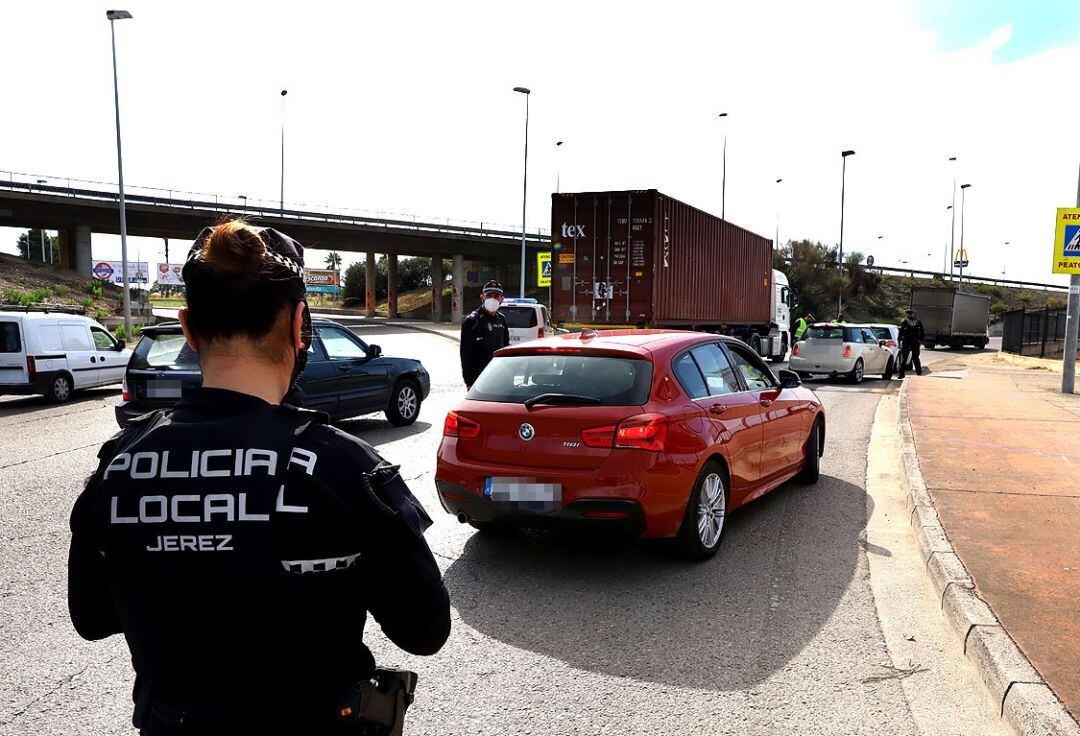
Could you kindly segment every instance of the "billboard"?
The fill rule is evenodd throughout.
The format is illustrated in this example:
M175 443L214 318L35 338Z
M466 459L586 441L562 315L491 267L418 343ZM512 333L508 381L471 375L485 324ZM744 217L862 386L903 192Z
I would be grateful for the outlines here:
M157 263L156 280L158 284L180 286L184 284L182 276L182 269L184 264L177 264Z
M123 283L122 261L95 261L91 272L98 279L119 285ZM148 284L149 276L148 262L133 262L129 261L127 265L129 284Z
M306 289L308 293L339 293L341 288L340 281L340 272L332 269L305 269L305 277Z

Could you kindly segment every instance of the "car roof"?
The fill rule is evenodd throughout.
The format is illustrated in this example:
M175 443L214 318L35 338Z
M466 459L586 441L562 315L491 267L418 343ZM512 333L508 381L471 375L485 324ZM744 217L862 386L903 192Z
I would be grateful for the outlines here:
M586 349L610 353L622 353L643 357L648 357L661 350L712 340L731 341L728 337L695 331L650 329L622 329L618 330L583 330L579 332L553 336L502 349L498 353L509 355L542 352L576 351Z
M99 324L93 319L81 314L74 314L69 312L57 311L26 311L28 312L9 310L0 311L0 317L5 318L15 318L34 321L64 319L79 321L84 321L94 325Z
M182 332L181 324L177 321L170 321L147 326L141 328L141 333L150 335L159 334L174 334ZM322 318L317 318L312 320L312 326L333 326L348 329L347 326L340 323Z

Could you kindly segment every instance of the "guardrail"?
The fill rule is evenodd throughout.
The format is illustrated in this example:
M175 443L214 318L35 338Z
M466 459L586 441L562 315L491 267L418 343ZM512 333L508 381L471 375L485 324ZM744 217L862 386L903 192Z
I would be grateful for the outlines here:
M423 219L415 215L377 216L384 213L355 210L324 211L296 208L309 206L288 203L288 208L262 200L252 200L243 196L224 198L219 195L158 188L125 185L125 201L134 204L146 204L184 209L201 209L224 213L234 213L312 221L411 230L444 234L503 239L521 239L521 230L504 225L486 226L484 222L446 220L445 225L440 218ZM119 201L119 187L113 183L0 170L0 188L66 197L110 201ZM544 245L550 242L550 232L542 228L526 231L526 242Z

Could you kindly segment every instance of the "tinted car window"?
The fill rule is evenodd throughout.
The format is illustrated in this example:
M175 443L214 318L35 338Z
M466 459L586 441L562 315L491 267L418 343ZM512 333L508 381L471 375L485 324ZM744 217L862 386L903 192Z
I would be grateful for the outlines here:
M652 380L652 365L648 361L628 358L554 354L549 353L540 355L522 355L495 357L474 384L466 397L473 400L520 403L541 394L556 393L585 396L598 400L601 405L616 406L641 405L647 401Z
M500 307L499 312L505 317L508 327L513 328L529 328L537 326L536 308L532 307L514 306L504 306Z
M342 330L335 328L318 328L317 331L327 355L332 359L361 359L367 357L366 350L358 339L352 338Z
M872 329L878 340L895 340L889 327L873 327Z
M693 348L691 352L702 372L710 395L715 396L724 395L739 392L741 388L730 362L720 347L715 342Z
M199 366L199 354L188 346L182 333L157 333L148 335L144 334L134 349L129 365L131 369L188 370L197 370Z
M673 366L677 379L689 396L694 399L699 399L708 396L708 390L700 371L689 352L678 357Z
M852 343L863 343L864 341L861 328L844 328L844 341Z
M864 342L868 344L876 344L879 338L875 334L873 330L865 327L862 331Z
M88 331L86 327L82 325L61 325L61 329L64 348L66 350L79 351L88 351L94 348L89 338Z
M843 337L843 329L838 326L817 326L808 328L807 339L824 340L841 340Z
M739 346L729 345L730 352L737 368L742 375L747 385L750 390L759 390L771 388L774 384L774 380L768 369L752 358L748 352Z
M18 324L13 322L0 322L0 352L9 353L17 353L21 351L21 341Z
M91 335L98 350L111 350L115 349L115 343L109 334L103 330L96 328L91 328Z

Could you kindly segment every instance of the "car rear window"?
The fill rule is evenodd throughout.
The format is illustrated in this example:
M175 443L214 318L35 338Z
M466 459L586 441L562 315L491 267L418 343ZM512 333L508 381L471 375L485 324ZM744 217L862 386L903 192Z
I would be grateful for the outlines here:
M189 347L182 333L157 333L142 336L133 352L129 365L131 369L182 370L197 370L199 366L199 354Z
M0 322L0 352L7 353L16 353L21 352L21 339L19 331L18 324L14 322Z
M809 339L822 340L843 340L843 328L839 326L815 326L808 329L807 336Z
M606 406L637 406L647 402L652 378L652 364L645 360L628 358L545 353L495 357L474 384L466 397L473 400L513 403L523 403L529 399L543 394L552 393L586 396Z
M510 306L504 306L500 307L499 312L505 317L508 327L513 328L526 328L537 327L537 322L536 309L532 307Z
M893 338L891 331L888 327L878 327L876 326L872 328L874 333L879 340L892 340Z

